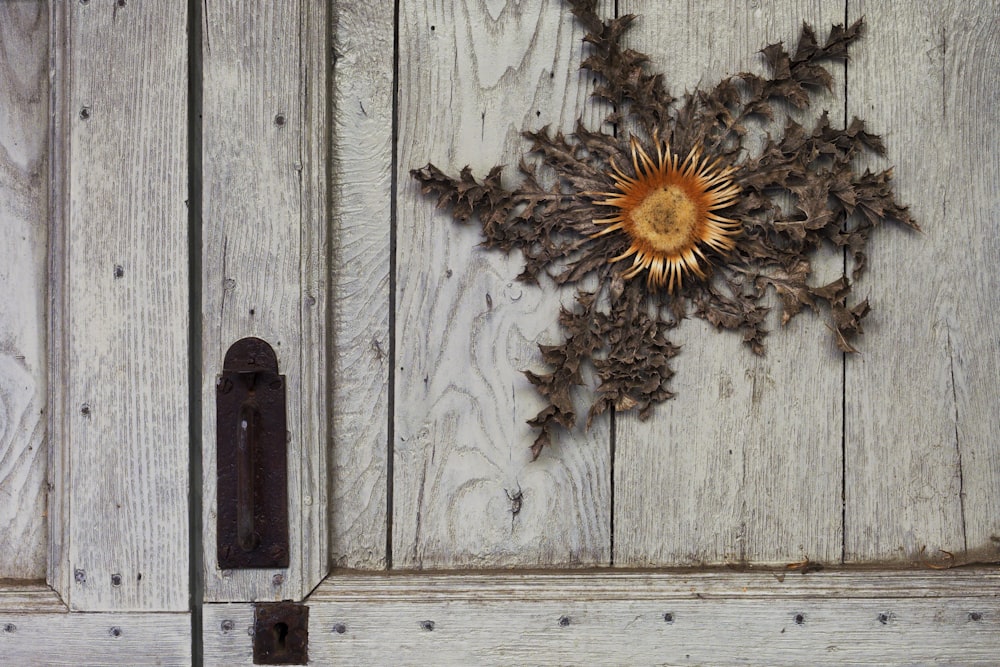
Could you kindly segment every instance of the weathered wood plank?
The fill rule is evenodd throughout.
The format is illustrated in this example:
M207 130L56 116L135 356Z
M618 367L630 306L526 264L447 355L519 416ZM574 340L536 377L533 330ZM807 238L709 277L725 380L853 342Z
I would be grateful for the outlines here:
M516 283L521 258L479 251L480 235L474 226L459 227L421 195L407 172L430 161L453 173L468 163L480 176L497 162L507 163L509 180L526 145L519 133L548 123L570 130L584 106L588 85L578 72L582 33L563 4L552 0L534 3L428 2L410 0L399 3L399 182L397 236L394 474L392 535L394 567L421 568L543 566L606 563L609 559L609 451L607 423L550 448L538 461L529 464L532 430L524 423L543 406L521 373L538 359L537 342L553 343L560 298L549 285L543 291Z
M1000 133L994 95L1000 63L996 2L851 2L851 17L866 16L870 30L850 69L849 112L868 118L871 130L887 137L888 160L872 164L878 168L895 165L894 178L900 197L925 230L921 235L879 229L876 239L881 251L871 257L869 272L858 287L873 303L862 355L847 359L847 415L846 554L849 561L910 560L949 552L980 560L1000 559L1000 442L1000 347L998 310L1000 246L996 243L1000 213L996 193L1000 188Z
M0 580L0 613L51 613L66 612L67 608L53 589L43 582L32 581L28 582L22 581Z
M46 572L46 459L45 416L47 385L46 315L48 176L48 107L49 89L48 60L49 12L47 2L0 3L0 240L0 312L0 578L43 579Z
M327 421L326 347L327 270L326 163L326 3L314 0L283 4L218 0L204 3L202 15L203 107L203 142L202 399L206 600L299 599L326 573L327 563L326 473ZM275 350L287 384L289 442L288 446L291 565L288 569L221 571L216 564L216 383L227 348L246 335L264 338Z
M357 574L336 571L309 596L309 603L370 600L403 601L436 601L470 599L493 602L514 599L530 602L587 600L608 601L623 598L647 601L661 599L729 599L934 598L953 597L970 598L997 598L1000 594L1000 574L995 569L967 568L938 571L930 569L883 571L827 570L804 575L784 567L748 571L720 570L662 572L609 570L555 573L520 573L508 572L400 574Z
M1000 646L1000 588L995 574L979 572L973 577L911 573L890 575L834 573L817 577L790 575L779 583L772 574L658 575L510 575L391 577L333 577L309 598L310 616L309 660L323 664L534 664L596 664L831 665L868 664L905 665L934 663L991 665ZM205 660L236 665L251 664L251 642L246 630L254 621L250 605L207 605L204 612ZM960 593L951 589L948 578L976 584Z
M58 613L67 611L67 607L52 588L43 582L32 582L0 580L0 613Z
M6 665L38 665L75 667L82 664L97 666L191 665L191 616L187 613L51 613L0 611L0 652Z
M188 606L188 294L186 146L187 142L187 21L185 5L133 1L124 6L113 2L57 3L52 44L56 52L56 160L52 253L52 365L58 380L51 389L53 408L53 493L52 584L75 610L186 610Z
M329 63L330 59L329 1L309 0L298 7L302 46L300 50L301 110L303 132L301 140L303 159L302 205L300 220L303 247L302 272L302 299L305 306L302 310L302 388L311 397L302 404L302 419L305 447L299 460L301 480L301 505L290 505L301 516L302 534L299 546L304 595L324 578L330 569L329 508L330 475L328 466L330 445L330 406L333 377L330 373L329 349L330 223L329 203L330 113Z
M334 32L333 135L331 178L333 209L332 259L333 285L333 418L331 544L331 561L338 566L357 568L385 568L386 558L390 348L389 315L391 210L393 154L393 109L394 5L387 2L335 2Z
M806 312L782 328L773 311L766 357L755 357L737 336L716 332L700 319L686 320L672 336L683 350L673 362L676 374L671 383L678 396L657 408L651 420L642 423L631 413L617 418L615 474L615 564L638 566L741 562L782 562L804 558L837 563L841 556L841 440L842 360L822 319ZM815 26L822 40L832 24L844 22L844 2L768 0L736 4L722 0L693 4L676 1L651 4L628 0L619 3L620 11L642 15L627 42L650 56L675 95L741 71L763 71L758 51L769 43L784 41L794 48L803 19ZM826 108L835 124L843 121L843 66L836 66L834 92L820 97L802 122ZM840 253L815 266L817 285L841 275Z

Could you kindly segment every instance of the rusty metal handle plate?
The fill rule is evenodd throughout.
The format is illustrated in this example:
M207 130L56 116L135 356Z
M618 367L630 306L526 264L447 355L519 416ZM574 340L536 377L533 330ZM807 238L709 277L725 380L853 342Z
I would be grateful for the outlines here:
M285 378L278 373L277 359L273 349L265 340L250 337L239 340L230 347L225 357L222 374L217 379L217 556L220 569L251 568L282 568L289 566L289 546L287 480L287 418Z

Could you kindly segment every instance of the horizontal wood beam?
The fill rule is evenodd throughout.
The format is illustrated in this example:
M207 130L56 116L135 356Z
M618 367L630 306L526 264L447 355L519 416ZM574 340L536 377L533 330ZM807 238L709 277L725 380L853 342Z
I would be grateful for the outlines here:
M667 572L616 572L588 570L570 573L513 573L481 572L465 574L436 573L415 575L402 573L363 575L334 573L309 596L308 603L354 600L382 601L387 599L424 601L457 599L468 592L475 600L520 601L646 599L824 598L935 597L1000 597L1000 571L995 569L911 570L882 571L832 570L802 575L800 570L774 568L751 571Z
M81 613L42 611L36 606L28 606L17 612L1 611L7 608L7 593L0 596L0 652L6 665L24 665L75 666L80 664L97 665L191 665L191 619L189 613Z
M310 608L309 657L313 664L435 664L439 665L576 664L727 664L811 665L948 663L965 665L994 664L1000 647L1000 572L983 570L948 571L800 573L793 572L633 573L402 575L339 575L329 578L305 602ZM252 641L246 630L253 625L253 605L212 605L204 608L205 660L252 665Z

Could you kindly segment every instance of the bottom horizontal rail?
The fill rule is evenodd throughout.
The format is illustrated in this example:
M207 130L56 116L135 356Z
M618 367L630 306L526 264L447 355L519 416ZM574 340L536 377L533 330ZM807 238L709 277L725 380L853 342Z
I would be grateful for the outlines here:
M907 665L940 662L957 665L995 665L1000 651L1000 579L995 571L866 573L836 572L805 575L764 573L663 574L446 574L336 575L327 579L305 603L310 608L308 652L311 664L380 665L646 665L839 665L862 664ZM203 610L206 664L252 665L253 606L242 604L207 604Z
M140 667L147 665L184 666L191 664L191 615L185 612L169 613L122 612L15 611L8 609L0 612L0 665L33 666L39 665L75 667L82 665L94 666L105 665Z

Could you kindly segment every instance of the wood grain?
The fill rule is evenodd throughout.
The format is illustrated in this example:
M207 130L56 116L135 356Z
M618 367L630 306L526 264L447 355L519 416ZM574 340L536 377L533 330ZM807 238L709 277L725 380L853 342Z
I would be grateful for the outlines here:
M391 342L389 327L393 140L393 108L394 6L386 2L336 2L334 19L333 140L331 179L333 210L332 257L333 291L333 419L331 543L331 562L342 567L377 569L386 567L389 394L389 377Z
M191 666L191 618L189 613L55 613L26 608L18 612L0 611L0 648L6 665L42 665L54 667L101 666Z
M606 563L609 559L609 454L607 421L563 439L530 464L531 429L524 423L543 406L520 371L538 367L537 343L553 343L560 298L570 304L571 294L557 294L551 285L541 290L515 282L521 258L477 250L480 237L474 226L459 227L420 193L407 172L430 161L452 174L468 163L480 176L497 161L508 164L507 183L514 182L517 158L527 148L520 131L549 123L570 130L585 104L587 85L578 72L582 32L562 3L550 0L536 3L428 2L409 0L399 3L399 183L397 229L395 412L392 539L394 568L425 568L550 566Z
M736 335L716 332L702 320L685 320L672 337L683 349L673 363L676 373L671 386L678 396L657 408L649 422L640 422L634 414L618 415L615 468L615 564L633 566L690 565L742 562L788 562L805 558L835 563L841 558L841 439L842 361L823 320L807 311L782 328L777 319L777 307L771 315L766 357L755 357ZM650 55L675 95L715 83L720 77L746 70L764 72L759 49L779 40L794 48L803 20L813 24L823 40L831 24L844 22L844 3L781 0L735 3L720 1L696 3L662 2L656 11L644 2L622 1L619 10L642 15L627 39L629 45ZM829 108L833 123L843 122L843 67L830 67L836 78L834 93L821 96L802 122ZM816 263L816 285L841 275L839 252ZM780 119L769 130L783 127Z
M48 189L48 7L46 2L0 3L0 240L0 312L0 578L43 579L46 572L46 400L48 368L46 346L46 268Z
M863 354L847 363L847 459L846 553L849 561L910 560L951 552L990 561L1000 557L1000 440L1000 320L997 315L1000 278L994 268L1000 260L997 192L1000 187L1000 133L994 96L1000 55L995 1L959 2L850 2L851 16L865 16L870 28L850 72L849 112L869 118L870 129L885 136L889 150L888 160L872 164L880 169L893 164L897 191L925 232L919 235L879 229L869 272L858 287L873 303Z
M791 573L778 582L773 573L655 574L504 575L338 576L323 584L307 601L310 611L310 661L322 664L644 665L649 664L775 665L930 664L989 665L1000 647L1000 587L995 573L981 571L967 573L826 573L804 576ZM204 619L206 660L231 665L251 664L247 627L253 624L250 605L206 605Z
M52 242L52 368L59 370L51 389L52 401L52 583L73 610L188 610L188 379L187 134L187 63L186 14L184 5L135 1L123 6L111 2L55 3L54 37L56 89Z
M53 589L43 582L31 581L0 581L0 613L49 613L66 612L67 608Z
M205 2L202 15L203 117L202 401L204 492L204 554L207 600L299 599L320 580L327 570L326 466L327 436L326 313L327 303L326 130L325 3L318 0L284 3L221 0ZM215 385L227 348L245 336L256 336L268 341L277 353L280 372L286 376L287 394L291 565L288 569L222 571L216 566L216 456Z

